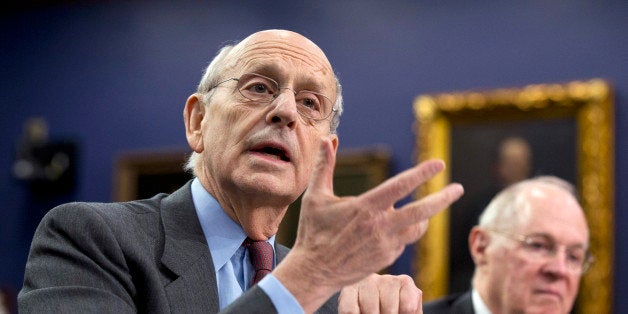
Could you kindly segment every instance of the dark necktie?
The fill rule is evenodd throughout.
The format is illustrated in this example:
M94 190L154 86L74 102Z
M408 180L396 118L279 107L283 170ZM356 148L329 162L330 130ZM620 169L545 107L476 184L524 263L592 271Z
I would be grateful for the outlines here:
M251 286L257 284L264 276L268 274L272 271L273 265L274 255L272 246L268 242L262 241L253 241L247 237L244 242L243 245L248 249L249 253L250 260L255 270L255 272L251 282Z

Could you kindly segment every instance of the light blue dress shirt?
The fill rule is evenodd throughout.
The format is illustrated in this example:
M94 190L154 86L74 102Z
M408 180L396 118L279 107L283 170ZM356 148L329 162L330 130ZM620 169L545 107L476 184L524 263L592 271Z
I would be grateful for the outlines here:
M254 271L249 259L248 252L242 245L246 237L242 227L231 219L224 211L215 198L204 189L196 177L191 186L193 200L212 258L216 275L218 288L220 309L224 308L235 300L249 287ZM271 273L263 278L258 284L270 298L279 313L303 313L303 309L289 291ZM267 241L274 247L275 235ZM276 253L274 263L276 266Z

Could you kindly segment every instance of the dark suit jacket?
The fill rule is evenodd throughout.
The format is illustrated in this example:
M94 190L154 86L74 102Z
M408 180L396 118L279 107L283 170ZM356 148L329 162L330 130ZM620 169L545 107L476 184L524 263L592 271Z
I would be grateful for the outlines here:
M18 296L19 313L214 313L219 311L216 277L211 255L192 202L190 182L170 195L160 194L150 199L123 203L69 203L54 208L43 218L34 236L27 262L23 287ZM276 311L271 301L261 288L254 286L227 308L224 313L272 313ZM322 313L337 313L337 293L318 311ZM281 261L289 251L286 247L276 244L277 260Z
M424 304L423 309L423 314L474 314L474 312L471 295L471 291L466 291L468 292L462 293L452 294L444 297Z

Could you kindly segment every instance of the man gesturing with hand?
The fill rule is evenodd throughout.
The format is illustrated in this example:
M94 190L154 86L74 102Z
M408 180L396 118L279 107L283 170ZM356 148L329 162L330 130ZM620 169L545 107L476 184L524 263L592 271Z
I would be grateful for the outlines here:
M42 221L35 235L26 267L24 286L19 296L20 312L202 313L213 312L236 313L292 313L421 312L421 293L408 276L378 275L374 273L392 264L406 246L422 236L432 215L448 206L462 195L462 186L453 184L432 195L397 208L393 205L444 168L442 161L428 161L401 173L362 195L350 197L334 196L332 180L338 142L336 131L342 111L341 87L325 54L309 39L291 31L271 30L254 33L239 43L224 47L209 65L195 93L188 97L183 113L187 141L193 152L186 167L196 177L171 195L160 194L150 199L124 203L71 203L54 208ZM297 238L292 250L275 243L275 235L288 206L306 190L303 198Z
M295 285L294 290L301 290L306 297L316 298L316 291L321 291L322 301L340 288L354 283L377 271L392 264L399 256L407 244L415 242L423 235L427 227L428 218L460 196L462 192L460 185L452 185L425 199L407 204L399 209L393 207L394 203L442 170L444 166L441 161L427 161L396 176L362 195L354 197L338 197L333 194L333 168L335 157L330 143L323 141L316 166L308 189L304 194L296 242L291 252L275 271L275 275L281 280L284 274L296 274L302 271L302 278ZM295 262L295 268L291 268L294 258L305 265ZM286 285L290 287L289 278L285 278ZM320 284L329 281L329 286ZM317 274L327 278L316 278ZM311 281L311 286L303 284Z

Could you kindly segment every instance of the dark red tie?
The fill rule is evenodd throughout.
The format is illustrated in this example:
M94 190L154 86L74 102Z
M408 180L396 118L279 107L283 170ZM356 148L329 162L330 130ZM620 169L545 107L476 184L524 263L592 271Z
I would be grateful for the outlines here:
M274 255L272 246L268 242L262 241L253 241L247 237L244 242L243 245L248 249L249 253L250 260L255 270L255 272L251 282L251 286L252 286L259 282L264 276L268 274L272 271L273 265Z

